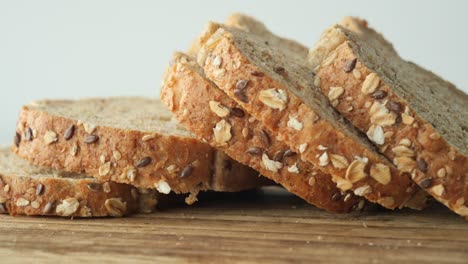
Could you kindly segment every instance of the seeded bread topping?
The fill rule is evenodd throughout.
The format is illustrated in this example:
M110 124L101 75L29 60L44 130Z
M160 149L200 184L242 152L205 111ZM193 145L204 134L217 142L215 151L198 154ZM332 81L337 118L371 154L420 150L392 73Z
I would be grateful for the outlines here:
M111 181L130 184L140 188L156 189L163 193L187 193L202 190L237 191L255 187L260 184L257 173L250 169L226 158L219 158L220 154L207 144L195 138L172 118L172 114L157 100L140 98L110 98L108 99L98 99L51 101L40 101L22 108L17 126L17 139L12 151L36 165L85 174L95 177L100 181ZM216 166L223 166L230 161L232 169L216 175ZM22 140L30 129L33 136L28 140ZM236 184L225 185L224 180Z
M160 194L152 193L151 195L141 196L136 188L129 185L110 182L99 183L93 178L79 174L56 171L52 169L40 168L30 164L26 161L20 159L5 149L0 149L0 213L9 213L13 215L42 215L70 217L103 217L107 216L120 217L137 211L144 212L151 212L161 197ZM150 207L144 207L139 205L149 200L155 201Z
M393 47L384 37L368 27L366 21L348 17L340 25L336 25L327 30L318 43L310 53L309 58L315 69L322 91L327 95L340 86L344 92L334 99L333 106L369 138L400 170L410 174L414 181L441 202L460 215L468 216L468 159L468 133L466 127L468 116L468 96L448 82L415 64L404 60L397 54ZM348 66L353 61L352 71ZM336 40L330 47L331 40Z
M167 69L164 79L174 79L178 82L163 82L167 85L162 87L161 100L166 103L175 114L179 121L198 136L202 138L211 144L220 148L233 158L257 170L263 175L272 179L281 184L290 191L296 194L312 204L329 211L336 212L348 212L353 208L362 208L364 202L351 192L341 192L331 180L331 175L325 175L310 164L299 159L299 154L293 152L282 142L273 137L269 136L270 132L259 122L246 113L239 105L220 90L204 76L203 71L193 58L177 52L173 58L173 62ZM220 143L217 133L221 133L224 140ZM217 130L221 125L224 129Z
M198 53L197 61L204 69L207 76L250 114L262 123L294 151L300 153L303 160L310 162L326 173L331 174L333 180L342 191L354 190L368 185L370 191L364 194L365 198L391 209L403 206L420 190L411 180L408 174L396 169L394 165L376 152L370 142L332 110L327 99L313 83L309 70L276 47L265 44L263 38L228 27L212 24L211 28L219 27L206 41ZM353 168L362 168L365 176L355 182L349 175L357 169L354 169L347 173L350 164L356 161L363 163L360 167L353 164ZM387 178L387 169L373 170L375 177L370 177L370 168L377 165L381 168L386 167L390 173L390 182L383 184L374 178ZM213 65L213 59L219 56L223 64ZM241 81L247 84L239 87ZM418 207L424 207L423 200ZM319 149L320 144L327 149ZM279 66L284 69L278 71Z

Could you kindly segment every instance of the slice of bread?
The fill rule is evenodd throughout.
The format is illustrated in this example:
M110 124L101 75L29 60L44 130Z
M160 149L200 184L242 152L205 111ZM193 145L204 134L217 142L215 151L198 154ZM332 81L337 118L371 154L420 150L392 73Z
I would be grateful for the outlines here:
M142 211L153 209L161 195L154 192L150 193L144 192L143 197L134 186L110 182L99 183L96 179L81 174L60 172L52 169L42 168L32 165L11 153L6 149L0 149L0 213L9 213L13 215L39 215L73 217L101 217L110 216L117 217L136 212L141 204Z
M176 53L163 78L163 84L161 92L161 99L185 127L212 145L224 151L234 159L257 170L263 175L282 185L288 190L312 204L331 212L345 213L350 211L354 208L363 208L364 200L350 192L341 192L332 181L330 175L325 174L318 170L310 163L301 161L298 154L291 152L288 146L274 137L272 133L247 113L232 99L218 89L216 85L205 77L202 69L192 57L180 53Z
M71 100L51 100L39 101L23 107L17 124L15 142L12 151L36 165L72 172L82 173L96 177L101 181L111 181L130 184L142 188L155 188L160 192L166 194L170 192L196 194L201 190L228 191L238 191L256 187L261 183L257 172L232 160L228 156L213 149L210 145L195 138L172 118L172 113L158 100L151 99L122 97L122 98Z
M367 26L367 22L356 18L346 17L340 25L333 26L326 31L310 53L309 59L316 72L316 83L320 83L320 88L332 100L332 105L356 127L368 136L383 154L392 160L400 170L410 173L415 182L425 189L438 200L460 215L468 217L468 96L449 82L413 63L402 59L387 40L381 35Z
M313 83L310 70L277 46L266 44L262 37L230 27L213 23L208 27L214 33L207 37L198 54L197 61L203 68L207 77L271 131L294 151L300 153L303 160L310 162L325 173L331 174L333 180L342 191L352 190L357 194L390 209L405 206L420 190L410 179L409 174L398 171L388 159L378 153L369 141L342 118L329 104L328 100ZM425 199L416 202L412 200L412 207L424 207Z
M296 41L274 35L263 23L250 16L238 13L233 13L226 19L225 24L232 27L254 34L262 38L265 44L279 47L283 49L283 52L287 52L289 56L294 58L298 62L302 62L303 64L307 64L307 55L309 51L308 47ZM188 52L189 55L196 57L198 52L203 44L217 29L216 24L209 23L202 34L193 42Z

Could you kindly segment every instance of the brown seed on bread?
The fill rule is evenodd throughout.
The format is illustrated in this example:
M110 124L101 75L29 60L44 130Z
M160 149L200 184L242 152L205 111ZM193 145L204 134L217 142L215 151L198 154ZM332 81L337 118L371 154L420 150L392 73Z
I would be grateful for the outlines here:
M85 138L84 142L88 144L92 144L97 142L99 140L99 136L95 135L87 135Z
M181 172L179 176L182 178L188 177L193 174L194 166L190 164L191 165L186 166Z
M283 76L284 77L288 77L288 74L284 67L279 66L279 67L274 68L274 71L279 74Z
M347 73L348 73L354 70L355 67L357 62L357 58L355 58L351 60L346 63L344 67L344 71Z
M236 84L236 88L234 92L234 95L240 100L244 102L248 102L248 99L246 95L244 90L248 84L249 82L249 80L239 80Z
M253 71L252 70L251 75L258 77L263 77L264 75L264 73L259 71Z
M37 183L35 194L36 192L36 196L37 196L41 195L44 191L44 185L40 183L38 185Z
M293 151L289 149L285 151L283 157L284 158L291 157L296 155L298 154Z
M401 104L395 101L389 101L388 104L391 110L397 113L399 113L402 111L402 107Z
M258 155L262 154L263 150L261 148L257 147L254 147L247 149L246 153L247 153L251 155Z
M49 202L45 205L43 210L42 213L43 214L45 215L50 213L52 211L54 202L52 201L50 202Z
M387 96L387 92L386 92L383 90L379 90L375 91L372 95L372 97L375 99L379 99L377 100L383 99Z
M29 127L27 127L25 133L25 139L26 141L30 141L33 140L33 132L31 128Z
M70 125L72 126L69 126L66 130L64 134L64 139L68 141L69 140L74 136L75 130L75 125Z
M428 166L425 160L421 158L421 160L420 158L417 162L418 169L422 172L427 172L428 168Z
M340 192L337 192L333 194L331 198L333 201L337 201L341 199L342 196Z
M279 150L274 154L273 159L275 161L281 161L283 159L284 155L284 151L283 150Z
M261 140L266 147L268 147L269 146L271 142L270 137L266 131L262 129L259 132L259 133Z
M233 108L231 108L230 111L232 115L240 118L243 118L245 115L244 111L242 109L235 107Z
M137 162L136 167L138 168L142 168L147 166L151 163L152 159L151 157L145 157L141 159Z
M0 203L0 214L4 214L8 212L4 204L2 203Z
M15 147L16 145L18 148L21 141L21 137L19 133L15 133L14 140Z
M249 82L249 80L239 80L236 84L236 90L244 90Z
M432 186L433 182L432 178L425 178L423 179L419 182L419 185L424 188L428 188Z
M101 184L96 182L91 182L93 183L89 183L87 186L90 190L95 191L101 191L102 189L102 188Z

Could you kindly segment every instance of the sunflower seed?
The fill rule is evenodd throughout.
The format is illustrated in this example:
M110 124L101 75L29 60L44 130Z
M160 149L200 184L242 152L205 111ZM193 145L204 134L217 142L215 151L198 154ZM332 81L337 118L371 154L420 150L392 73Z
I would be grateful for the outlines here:
M7 213L7 210L4 204L2 203L0 203L0 214L4 214Z
M276 161L281 161L284 155L284 151L280 151L282 150L278 151L277 151L273 157L273 160Z
M194 169L193 165L189 164L191 165L186 166L181 172L179 176L180 178L184 178L192 175Z
M382 90L378 90L376 91L372 94L372 96L373 98L379 100L384 98L388 95L386 91Z
M389 101L388 104L391 111L398 113L400 113L402 110L401 104L395 101Z
M332 196L332 198L331 196L332 201L336 201L340 200L342 196L340 192L335 192Z
M245 116L245 112L242 109L238 108L231 108L230 111L232 115L237 117L242 118Z
M44 185L40 183L36 186L36 192L35 190L36 196L42 195L41 194L43 193L44 189Z
M72 126L68 127L64 134L64 139L68 141L69 140L74 136L75 131L75 127L74 125L70 125Z
M251 71L251 75L258 77L262 77L265 75L261 72L257 71L253 71L252 73Z
M289 157L297 155L297 153L293 152L293 151L289 149L285 151L283 155L283 158Z
M431 187L433 182L432 178L426 178L422 179L419 183L419 185L423 188L427 188Z
M87 184L88 189L92 190L93 191L100 191L102 188L101 184L96 182L92 182Z
M88 135L87 137L86 135L84 142L88 144L92 144L98 141L99 139L100 138L96 135Z
M33 133L32 129L28 127L27 129L26 127L25 136L25 140L28 141L32 141L33 137Z
M45 205L43 210L43 214L47 214L51 212L51 210L53 207L54 202L52 201L50 202L49 202Z
M240 100L241 101L245 103L248 103L248 99L246 95L243 90L235 89L234 92L234 96Z
M250 148L245 152L251 155L258 155L262 154L263 150L261 148L257 147L254 147Z
M244 90L248 84L249 82L249 80L239 80L236 84L236 88L234 89L239 90Z
M136 168L140 168L144 167L150 164L152 160L152 158L150 157L145 157L141 159L137 162Z
M427 172L428 166L428 164L424 161L426 160L420 159L417 162L417 166L421 172Z
M357 58L354 58L354 59L347 62L344 67L344 71L347 73L348 73L354 70L355 67L357 62Z
M269 135L264 130L260 130L260 137L263 143L267 146L269 146L271 141L270 142L270 138Z
M15 133L14 139L14 143L18 148L21 141L21 137L19 133Z

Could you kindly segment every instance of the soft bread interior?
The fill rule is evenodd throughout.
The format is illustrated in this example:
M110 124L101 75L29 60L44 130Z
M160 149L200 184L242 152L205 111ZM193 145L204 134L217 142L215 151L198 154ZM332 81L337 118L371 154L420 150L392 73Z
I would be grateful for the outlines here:
M139 131L184 137L193 137L191 133L185 129L173 118L172 114L159 100L136 97L115 97L113 98L94 98L79 100L50 100L36 101L26 106L32 109L46 112L53 115L69 118L93 125L112 127L127 130L137 130Z

